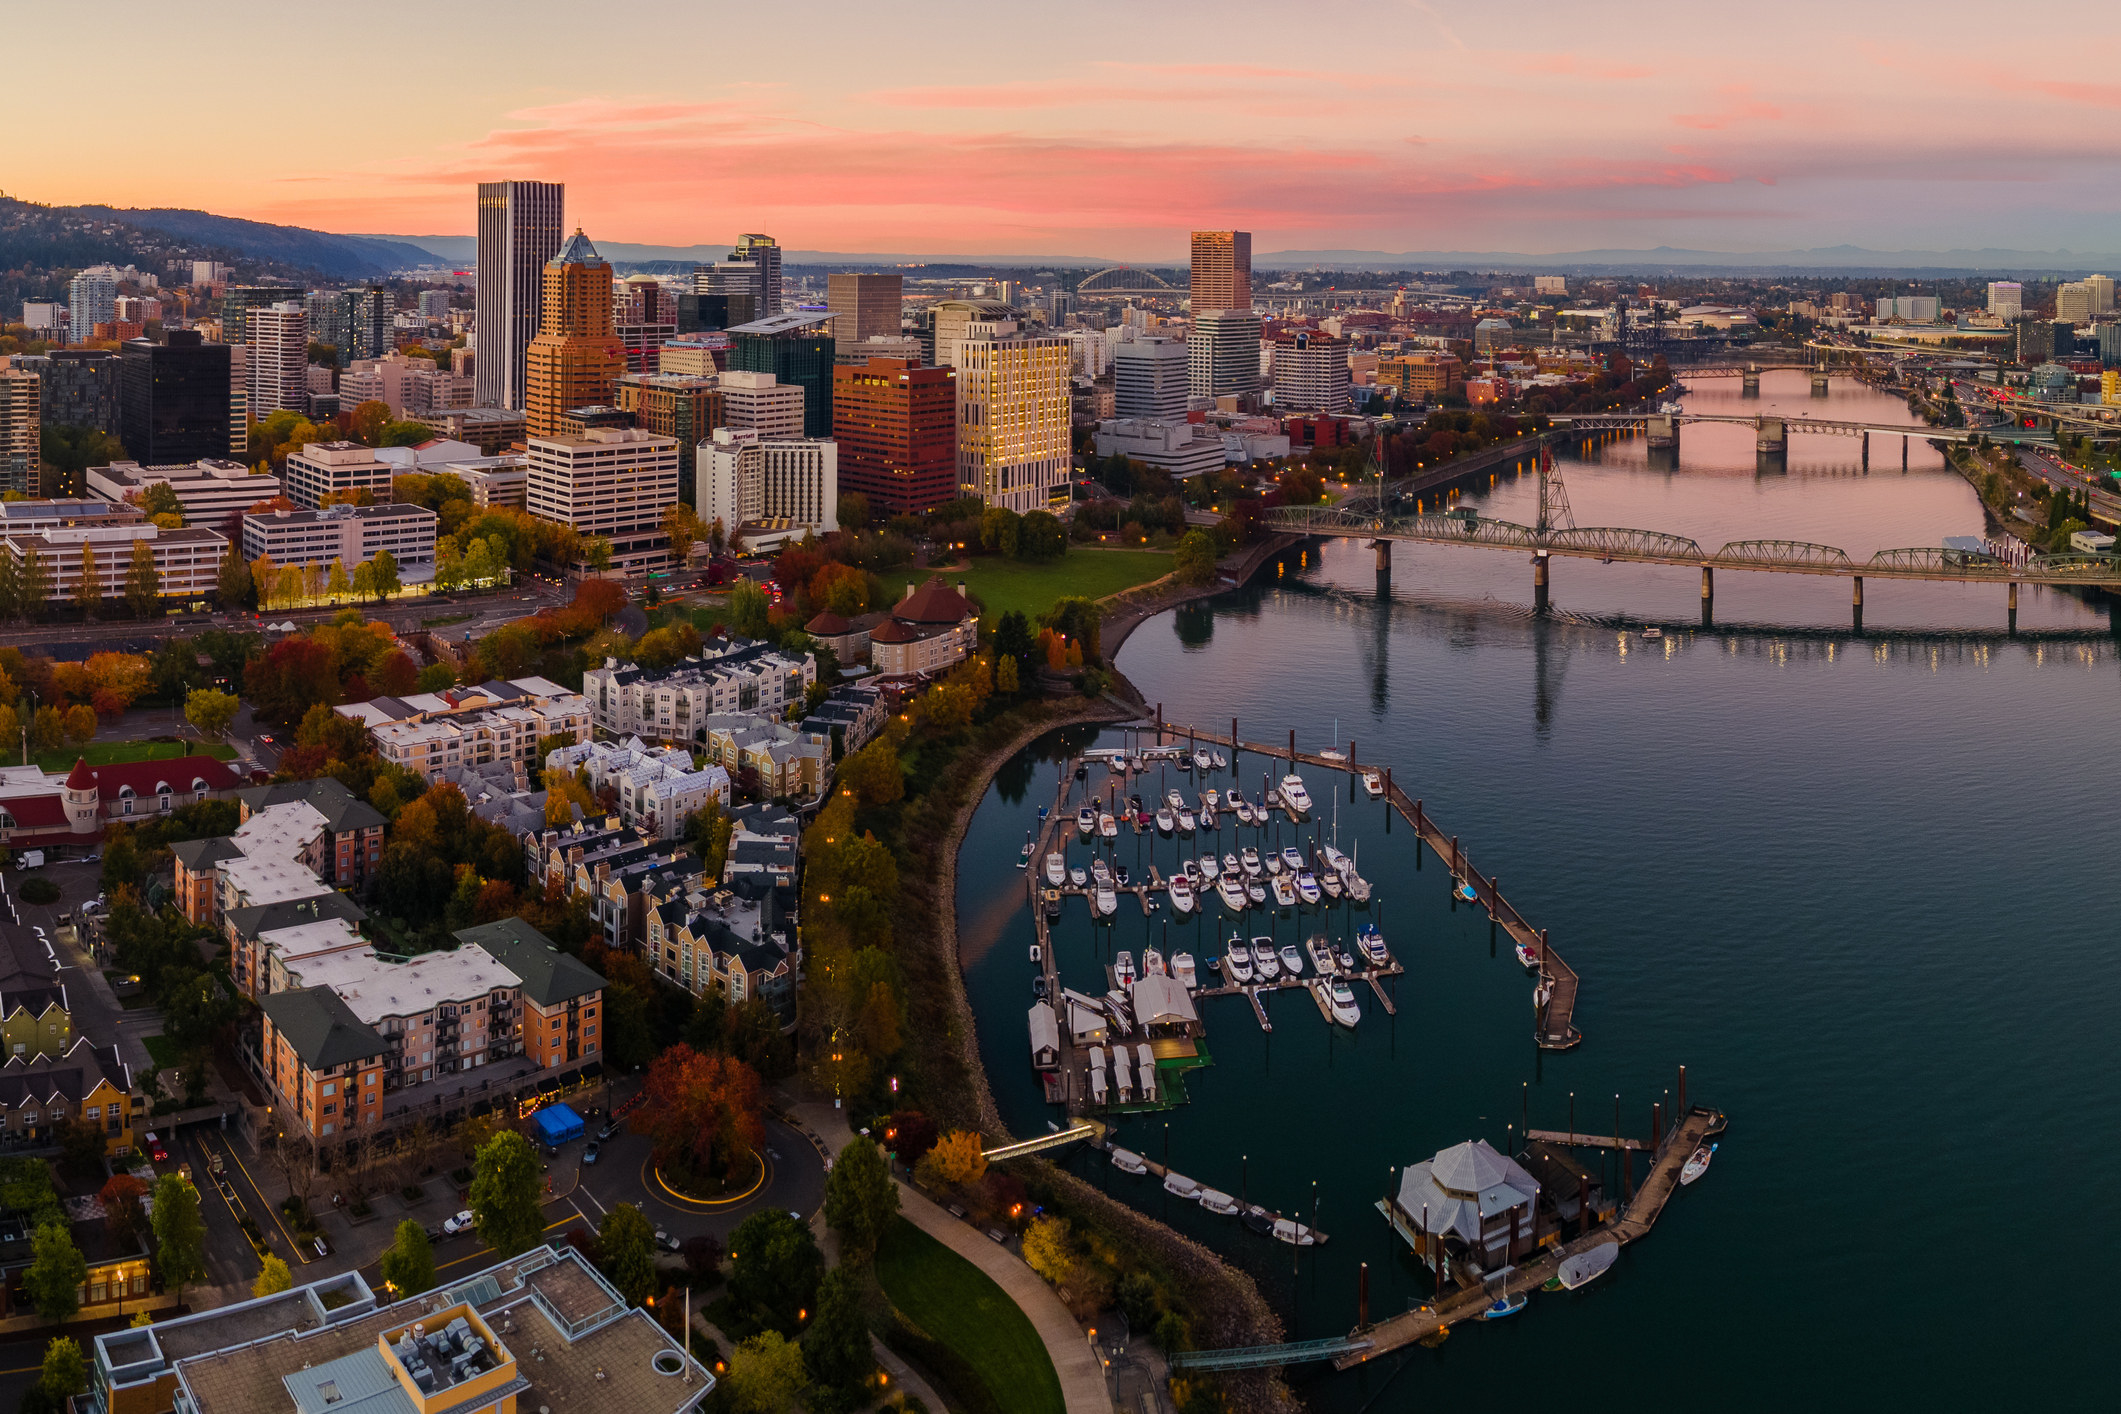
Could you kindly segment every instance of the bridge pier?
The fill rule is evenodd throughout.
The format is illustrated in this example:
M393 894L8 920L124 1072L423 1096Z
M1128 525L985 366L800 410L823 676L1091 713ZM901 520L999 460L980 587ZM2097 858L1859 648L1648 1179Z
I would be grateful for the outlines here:
M1645 419L1645 428L1648 448L1652 450L1677 450L1680 442L1681 423L1676 416L1668 414L1653 414Z
M1760 385L1760 371L1757 364L1748 364L1742 372L1741 389L1743 396L1758 397Z
M1822 368L1814 371L1811 375L1810 386L1811 395L1815 397L1825 397L1829 395L1830 390L1828 373Z
M1389 576L1392 563L1392 540L1380 538L1373 542L1371 547L1375 553L1375 565L1377 573L1381 576Z
M1862 634L1863 606L1863 578L1860 575L1853 577L1853 591L1852 604L1854 633Z
M1870 461L1869 452L1869 432L1866 430L1860 434L1861 450L1861 462L1862 470L1867 473Z
M2019 584L2014 581L2008 585L2008 594L2007 629L2010 634L2015 634L2018 608L2019 590Z
M1901 439L1902 457L1902 469L1904 474L1909 468L1909 438L1903 435Z
M1702 568L1701 599L1701 623L1704 628L1711 627L1713 623L1714 578L1712 566L1704 564Z
M1549 580L1550 557L1545 550L1536 550L1533 556L1534 580L1534 613L1544 613L1548 610L1550 593Z

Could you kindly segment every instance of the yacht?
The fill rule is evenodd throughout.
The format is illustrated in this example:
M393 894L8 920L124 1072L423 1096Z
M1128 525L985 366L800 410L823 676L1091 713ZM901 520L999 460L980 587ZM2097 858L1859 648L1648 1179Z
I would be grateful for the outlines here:
M1267 888L1257 880L1248 880L1245 885L1245 894L1251 905L1256 907L1265 905L1268 897Z
M1091 877L1101 886L1109 882L1112 876L1110 867L1102 856L1093 856L1090 866Z
M1178 813L1178 825L1181 833L1188 834L1194 833L1197 828L1197 821L1195 815L1190 811L1183 810Z
M1078 888L1083 887L1088 881L1087 871L1081 866L1070 867L1068 878L1071 885Z
M1205 830L1214 830L1218 828L1216 815L1216 811L1211 807L1204 807L1199 813L1198 817L1201 828Z
M1285 869L1292 874L1301 871L1305 868L1302 850L1294 844L1282 848L1279 857Z
M1155 824L1159 832L1168 835L1174 830L1176 822L1172 811L1167 808L1161 808L1155 814Z
M1314 846L1314 854L1320 875L1338 875L1345 872L1351 865L1351 859L1332 845L1321 841Z
M1249 983L1254 975L1249 948L1238 935L1233 935L1227 945L1223 963L1223 973L1239 984Z
M1202 854L1198 862L1198 869L1203 878L1212 883L1219 877L1221 868L1220 863L1213 852Z
M1120 988L1129 988L1136 979L1135 967L1132 954L1129 950L1118 950L1112 969L1113 979Z
M1256 878L1262 873L1262 866L1259 852L1255 847L1247 845L1243 848L1239 855L1240 866L1247 877Z
M1206 809L1212 810L1221 808L1223 803L1218 791L1211 787L1204 792L1202 798Z
M1203 747L1192 752L1192 760L1196 769L1204 773L1213 769L1213 759L1209 751Z
M1173 789L1166 792L1165 802L1174 815L1185 807L1184 798L1178 790Z
M1352 990L1343 978L1334 977L1316 981L1311 984L1315 996L1329 1021L1353 1029L1360 1020L1360 1009Z
M1282 799L1291 810L1299 814L1308 813L1313 806L1302 778L1293 772L1282 778L1280 785Z
M1124 864L1115 862L1113 866L1113 875L1116 882L1120 887L1125 888L1131 884L1131 877L1130 872Z
M1382 774L1373 769L1362 772L1362 784L1367 794L1373 799L1381 798L1386 791Z
M1078 810L1076 818L1077 828L1083 836L1088 837L1096 830L1098 822L1097 813L1092 807L1085 806Z
M1203 877L1197 863L1191 859L1185 859L1180 861L1177 867L1179 873L1183 874L1189 884L1198 892L1203 888Z
M1182 873L1173 874L1167 885L1167 892L1172 908L1181 916L1191 914L1195 901L1191 885Z
M1389 956L1381 930L1373 923L1366 923L1358 930L1357 943L1364 957L1375 967L1384 967L1389 961Z
M1304 963L1302 953L1294 943L1281 945L1278 954L1279 961L1283 970L1292 978L1300 977Z
M1249 806L1239 789L1234 786L1222 797L1225 807L1238 814L1239 818L1249 823Z
M1247 899L1245 887L1234 874L1226 874L1219 877L1216 887L1226 908L1233 912L1242 912L1247 906Z
M1328 871L1319 873L1315 876L1318 886L1330 900L1337 900L1342 896L1344 889L1342 880L1339 874Z
M1066 877L1066 868L1063 854L1059 852L1051 852L1045 858L1045 876L1050 886L1059 887Z
M1220 862L1222 873L1235 877L1239 876L1241 872L1239 860L1234 852L1225 852Z
M1317 904L1320 900L1322 893L1321 887L1317 879L1308 869L1303 869L1296 876L1297 893L1304 904Z
M1195 957L1189 952L1181 951L1173 954L1170 960L1171 975L1190 992L1196 990L1198 983Z
M1351 900L1357 903L1367 903L1372 893L1370 884L1351 867L1341 875L1341 882Z
M1271 881L1272 891L1278 907L1293 907L1297 901L1297 892L1295 886L1286 875L1276 874Z
M1261 936L1252 938L1251 949L1255 968L1262 982L1271 981L1279 976L1280 966L1273 939Z
M1117 895L1112 885L1105 881L1101 881L1096 885L1095 900L1097 911L1100 916L1109 917L1116 913L1117 905Z
M1306 941L1306 952L1310 959L1316 972L1322 976L1332 975L1336 970L1331 947L1324 935L1314 935Z
M1143 975L1148 976L1168 976L1168 968L1163 954L1153 946L1144 951L1142 961Z
M1099 833L1102 838L1113 839L1118 836L1118 823L1116 817L1110 813L1101 813L1098 822Z
M1058 889L1049 888L1044 891L1043 896L1044 915L1049 922L1058 920L1062 913L1062 895ZM1036 953L1036 944L1032 950Z
M1284 865L1280 855L1269 850L1263 857L1264 868L1269 876L1279 876L1283 871Z
M1519 943L1515 945L1515 954L1520 963L1527 971L1537 973L1540 969L1540 960L1537 950L1524 943Z
M1114 1148L1111 1152L1111 1161L1113 1166L1129 1174L1139 1175L1147 1173L1147 1162L1141 1155L1122 1148ZM1093 1066L1097 1055L1101 1054L1102 1048L1093 1047Z

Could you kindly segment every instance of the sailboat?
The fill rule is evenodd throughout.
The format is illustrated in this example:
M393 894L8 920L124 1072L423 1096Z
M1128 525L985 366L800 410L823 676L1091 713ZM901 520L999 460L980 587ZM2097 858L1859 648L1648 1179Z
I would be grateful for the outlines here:
M1691 1184L1705 1174L1719 1145L1714 1143L1699 1149L1691 1156L1682 1169L1679 1182L1684 1186Z

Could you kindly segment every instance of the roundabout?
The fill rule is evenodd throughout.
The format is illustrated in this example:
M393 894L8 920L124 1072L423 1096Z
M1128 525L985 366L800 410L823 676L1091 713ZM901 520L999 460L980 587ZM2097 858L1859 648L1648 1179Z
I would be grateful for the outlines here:
M666 1180L651 1157L643 1162L641 1174L642 1186L660 1202L681 1212L711 1212L727 1209L751 1199L771 1182L773 1169L764 1152L755 1148L751 1155L757 1170L748 1185L740 1192L718 1198L698 1198L679 1191Z

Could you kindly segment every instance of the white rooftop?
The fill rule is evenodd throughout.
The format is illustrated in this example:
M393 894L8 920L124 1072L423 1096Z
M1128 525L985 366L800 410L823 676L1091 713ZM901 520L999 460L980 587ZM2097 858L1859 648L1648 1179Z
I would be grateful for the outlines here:
M422 1014L441 1004L473 1000L499 989L519 988L522 980L483 948L471 944L452 951L424 953L403 963L389 963L370 952L338 952L313 957L299 967L298 986L330 986L362 1022L372 1025L386 1018ZM296 979L297 968L289 966L291 981Z

